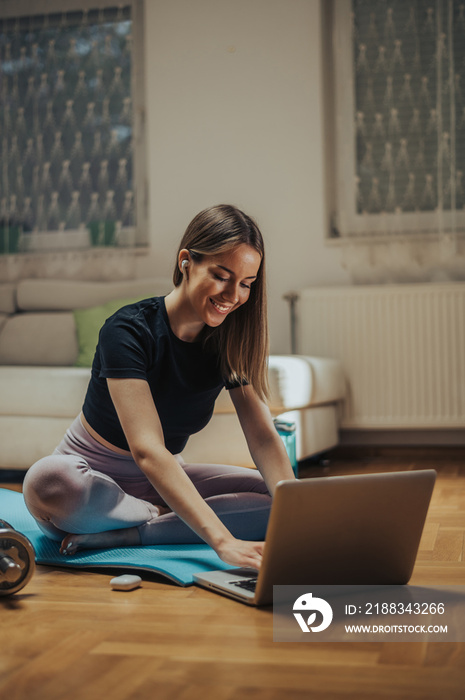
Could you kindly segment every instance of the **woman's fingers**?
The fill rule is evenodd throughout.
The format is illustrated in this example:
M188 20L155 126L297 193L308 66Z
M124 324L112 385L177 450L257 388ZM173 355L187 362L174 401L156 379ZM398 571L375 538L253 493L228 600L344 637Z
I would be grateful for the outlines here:
M261 565L264 543L260 542L254 542L232 539L217 552L219 557L224 561L229 564L240 567L249 567L259 569Z

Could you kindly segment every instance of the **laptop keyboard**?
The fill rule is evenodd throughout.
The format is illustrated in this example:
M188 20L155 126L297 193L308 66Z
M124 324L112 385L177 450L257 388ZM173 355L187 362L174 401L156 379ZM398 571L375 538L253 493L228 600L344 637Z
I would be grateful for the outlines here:
M230 581L229 583L252 592L255 592L255 590L257 582L257 578L252 578L248 579L244 579L236 581Z

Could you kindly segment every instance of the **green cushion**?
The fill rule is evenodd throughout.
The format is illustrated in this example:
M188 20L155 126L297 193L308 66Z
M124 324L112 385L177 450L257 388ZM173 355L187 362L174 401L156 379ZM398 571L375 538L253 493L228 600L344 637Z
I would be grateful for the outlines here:
M137 298L113 300L102 305L86 309L78 309L73 312L76 327L79 351L78 357L74 366L81 367L91 367L96 348L98 341L99 332L107 318L108 318L123 306L137 302L146 297L142 296Z

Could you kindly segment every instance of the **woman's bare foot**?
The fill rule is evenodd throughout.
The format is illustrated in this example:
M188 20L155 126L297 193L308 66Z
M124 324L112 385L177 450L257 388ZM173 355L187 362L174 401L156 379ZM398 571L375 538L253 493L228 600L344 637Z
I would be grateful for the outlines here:
M69 534L62 541L60 549L60 553L64 555L71 555L83 549L93 549L137 546L141 545L139 533L137 527L131 527L122 529L107 531L99 533L81 534Z

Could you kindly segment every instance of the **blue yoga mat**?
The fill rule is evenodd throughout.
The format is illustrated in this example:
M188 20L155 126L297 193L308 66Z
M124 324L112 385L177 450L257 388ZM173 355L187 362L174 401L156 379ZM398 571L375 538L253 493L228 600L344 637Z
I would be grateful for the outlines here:
M22 494L8 489L0 489L0 518L6 521L30 540L36 552L36 563L38 564L77 568L117 568L145 570L163 575L182 586L193 585L193 573L218 569L232 568L224 563L208 545L167 545L89 550L66 556L60 554L59 549L60 543L47 538L41 531L27 509Z

